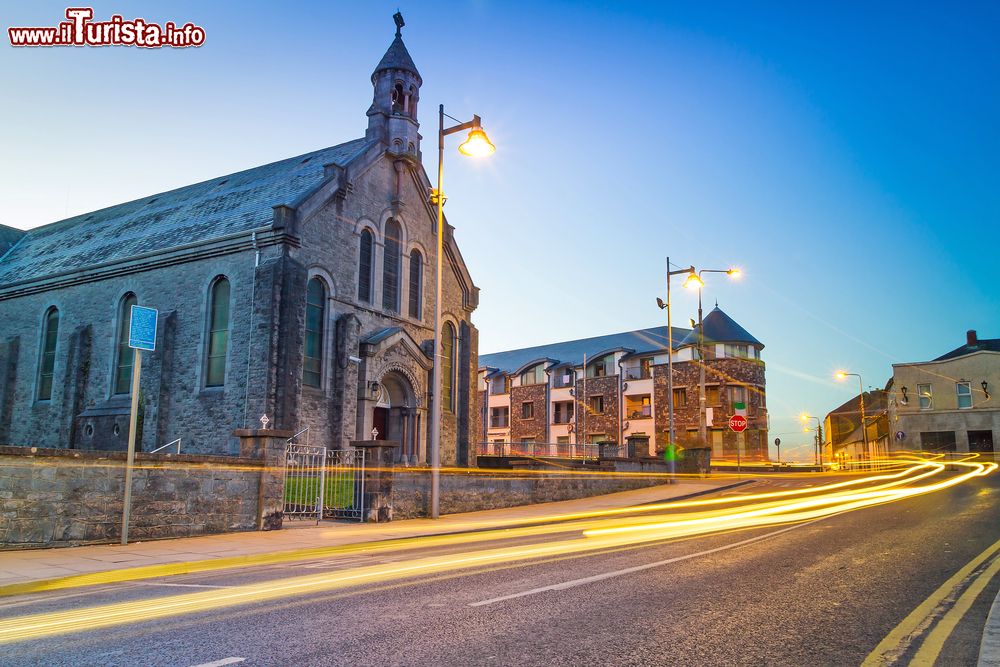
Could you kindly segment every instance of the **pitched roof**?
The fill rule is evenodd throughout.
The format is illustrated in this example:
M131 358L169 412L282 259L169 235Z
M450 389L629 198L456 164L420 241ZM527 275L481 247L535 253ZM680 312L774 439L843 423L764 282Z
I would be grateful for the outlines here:
M987 351L1000 352L1000 339L978 339L975 345L971 345L965 344L933 360L940 361L952 359L974 353L980 351Z
M331 163L344 166L365 151L369 144L365 139L356 139L342 144L103 209L32 229L0 261L0 286L47 276L213 239L270 225L273 219L273 206L292 205L325 181L324 166Z
M23 230L20 230L0 224L0 258L27 233Z
M373 84L378 72L385 70L395 69L407 71L411 72L421 79L420 75L400 36L398 34L391 44L373 72L372 77Z
M637 354L663 351L667 349L668 336L666 326L650 328L520 349L479 355L479 368L489 367L512 373L531 361L545 358L556 360L562 364L582 365L585 353L589 360L595 359L598 354L620 349L632 350ZM678 341L690 331L673 326L673 338L675 350L678 346Z
M717 306L713 310L703 317L705 336L705 343L745 343L757 345L763 348L763 344L754 337ZM699 337L697 324L681 342L678 347L697 345Z

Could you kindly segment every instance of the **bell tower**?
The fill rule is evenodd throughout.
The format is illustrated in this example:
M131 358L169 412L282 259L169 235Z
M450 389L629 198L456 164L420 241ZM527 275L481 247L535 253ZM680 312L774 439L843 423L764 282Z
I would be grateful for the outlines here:
M374 89L373 103L367 113L369 124L366 134L367 139L379 139L386 144L389 152L420 161L420 140L417 110L422 79L401 38L401 29L405 25L401 14L397 12L393 17L396 27L395 38L373 72L371 79Z

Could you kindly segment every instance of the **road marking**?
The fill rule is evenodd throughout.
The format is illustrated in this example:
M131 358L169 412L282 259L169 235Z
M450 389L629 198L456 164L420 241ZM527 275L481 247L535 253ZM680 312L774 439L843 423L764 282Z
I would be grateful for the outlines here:
M243 657L230 657L210 662L202 663L191 667L224 667L222 666L243 662L247 659Z
M219 585L195 584L172 583L160 582L135 582L135 586L152 586L175 587L205 588L214 589L228 588L231 586Z
M642 565L577 579L472 603L467 606L477 607L528 596L544 592L565 590L574 587L650 569L723 551L735 548L770 538L817 522L824 519L817 519L730 544L686 555Z
M912 641L931 624L935 613L943 602L952 594L954 590L965 582L976 569L1000 548L1000 540L998 540L957 572L920 604L889 633L864 660L861 667L875 667L881 665L890 664L906 651Z

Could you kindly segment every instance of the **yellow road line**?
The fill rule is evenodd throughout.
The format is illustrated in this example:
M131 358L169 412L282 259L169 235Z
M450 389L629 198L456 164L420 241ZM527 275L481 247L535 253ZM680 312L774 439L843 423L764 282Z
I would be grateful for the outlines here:
M1000 558L996 558L968 587L951 609L938 623L925 640L910 665L932 667L940 654L945 642L950 636L958 622L962 619L971 607L975 600L990 582L1000 569Z
M876 647L862 663L862 667L874 667L891 663L907 647L912 636L924 625L931 614L953 590L970 576L973 571L1000 549L1000 540L998 540L957 572L936 590L897 625Z

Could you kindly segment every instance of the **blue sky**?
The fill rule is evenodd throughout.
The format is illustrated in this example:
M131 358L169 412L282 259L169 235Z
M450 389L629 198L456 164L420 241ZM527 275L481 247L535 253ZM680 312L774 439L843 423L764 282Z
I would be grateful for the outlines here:
M782 437L782 455L812 456L796 415L803 410L822 415L857 392L831 379L837 367L864 374L865 385L884 386L893 362L927 360L960 345L970 327L986 338L1000 337L1000 187L1000 47L995 37L1000 10L998 3L680 3L422 2L150 3L121 1L94 5L97 19L116 13L157 22L193 22L206 28L207 42L199 49L69 48L17 50L0 45L1 106L0 223L25 228L362 136L371 95L369 75L393 37L392 13L399 7L405 16L404 39L425 81L421 94L426 168L436 169L433 139L437 103L461 119L478 112L499 150L488 162L464 160L450 146L446 161L447 211L482 297L476 317L482 353L665 323L654 298L663 294L664 258L705 269L741 265L746 277L736 285L710 275L704 294L707 307L718 304L764 343L773 437ZM65 3L0 3L1 25L56 25ZM695 295L676 291L675 323L695 316Z

